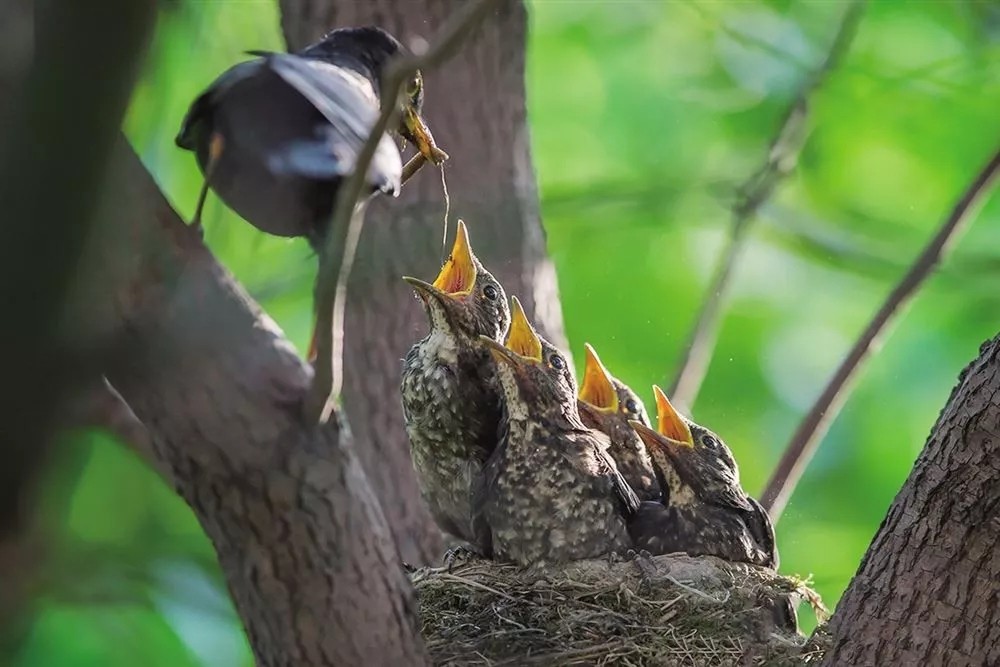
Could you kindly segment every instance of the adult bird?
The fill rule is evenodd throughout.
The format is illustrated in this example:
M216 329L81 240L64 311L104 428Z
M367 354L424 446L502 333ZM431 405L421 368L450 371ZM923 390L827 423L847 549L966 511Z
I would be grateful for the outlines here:
M673 407L661 389L654 385L657 408L657 430L652 429L636 420L631 423L646 445L669 498L668 502L643 502L629 527L637 549L644 549L655 555L682 551L690 555L711 555L735 562L743 562L775 569L779 566L773 524L758 502L747 495L740 485L738 467L728 447L715 433L682 417Z
M495 558L524 565L541 562L565 562L627 551L632 545L625 524L638 505L638 500L608 454L606 437L584 425L578 413L575 380L564 355L537 334L528 321L517 298L513 298L511 328L504 346L487 337L479 338L493 355L502 390L504 411L500 441L486 468L485 515L491 531Z
M460 220L451 253L433 284L409 277L404 277L423 302L430 322L430 334L411 348L404 361L401 388L403 411L420 492L441 530L464 541L484 557L491 554L490 535L481 515L481 493L484 465L496 445L500 411L498 391L487 352L478 341L479 336L502 341L511 319L503 286L484 267L471 248L465 223Z
M191 105L176 139L177 146L194 152L205 179L193 224L200 228L201 212L209 186L234 211L263 232L285 237L305 237L317 252L322 244L341 183L353 172L355 161L377 119L385 92L381 82L386 65L404 49L397 39L381 28L371 26L333 30L317 42L295 53L250 52L258 58L235 65L218 77ZM424 92L422 76L418 73L408 82L397 132L436 165L448 157L436 145L421 115ZM401 185L402 158L389 132L381 138L366 176L367 189L396 195Z
M628 422L637 421L649 427L650 422L643 403L637 394L608 371L591 345L585 342L586 357L584 373L578 397L579 412L584 424L607 435L610 441L609 451L619 470L641 500L657 500L661 492L646 446Z

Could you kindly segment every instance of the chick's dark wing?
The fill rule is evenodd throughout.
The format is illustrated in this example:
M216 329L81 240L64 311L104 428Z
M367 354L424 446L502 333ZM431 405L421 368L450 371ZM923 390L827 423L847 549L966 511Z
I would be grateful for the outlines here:
M754 510L751 500L738 484L734 485L729 484L724 486L719 486L705 493L705 500L710 503L724 508L735 509L745 512L753 512Z
M604 442L608 438L602 433L594 431L592 432L594 448L600 470L603 475L610 479L614 491L620 505L623 516L630 517L638 510L640 503L639 498L618 469L617 465L609 451L609 442Z
M753 509L746 516L746 523L750 533L754 540L766 557L767 565L776 570L779 565L779 555L777 550L775 533L773 524L768 515L758 501L748 496L747 498Z

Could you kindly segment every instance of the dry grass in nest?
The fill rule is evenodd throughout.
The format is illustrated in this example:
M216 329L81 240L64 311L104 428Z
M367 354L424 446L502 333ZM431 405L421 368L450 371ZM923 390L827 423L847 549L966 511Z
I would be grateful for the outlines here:
M804 664L815 647L806 647L806 638L787 627L788 613L804 598L815 604L819 599L802 583L767 570L708 557L694 558L678 554L613 562L601 560L576 562L557 568L522 568L476 559L449 570L442 568L417 570L412 576L419 600L423 634L434 662L441 665L779 665Z

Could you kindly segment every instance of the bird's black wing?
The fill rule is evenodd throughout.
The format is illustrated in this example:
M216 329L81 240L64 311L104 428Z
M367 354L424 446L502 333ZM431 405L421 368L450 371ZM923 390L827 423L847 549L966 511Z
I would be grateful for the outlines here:
M191 151L196 150L196 129L198 125L210 111L212 105L236 84L260 74L264 68L263 62L259 60L238 63L224 72L192 102L183 120L175 142L178 147Z
M297 142L275 156L269 165L274 172L321 176L345 176L350 172L379 115L379 104L369 82L358 75L326 62L293 54L262 53L265 65L310 102L328 122L319 129L319 134L310 140ZM368 180L384 191L397 194L400 187L402 163L399 151L389 134L385 133L379 142L368 173Z

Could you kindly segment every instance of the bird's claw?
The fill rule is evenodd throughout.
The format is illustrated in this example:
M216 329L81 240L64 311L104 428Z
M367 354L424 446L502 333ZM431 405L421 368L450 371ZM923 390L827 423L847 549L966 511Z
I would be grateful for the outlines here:
M479 556L474 550L467 546L459 545L448 549L444 556L444 563L446 571L450 572L456 564L460 564Z
M653 580L659 572L656 564L652 559L652 554L648 551L643 549L638 551L633 560L640 573L642 579L647 582Z

